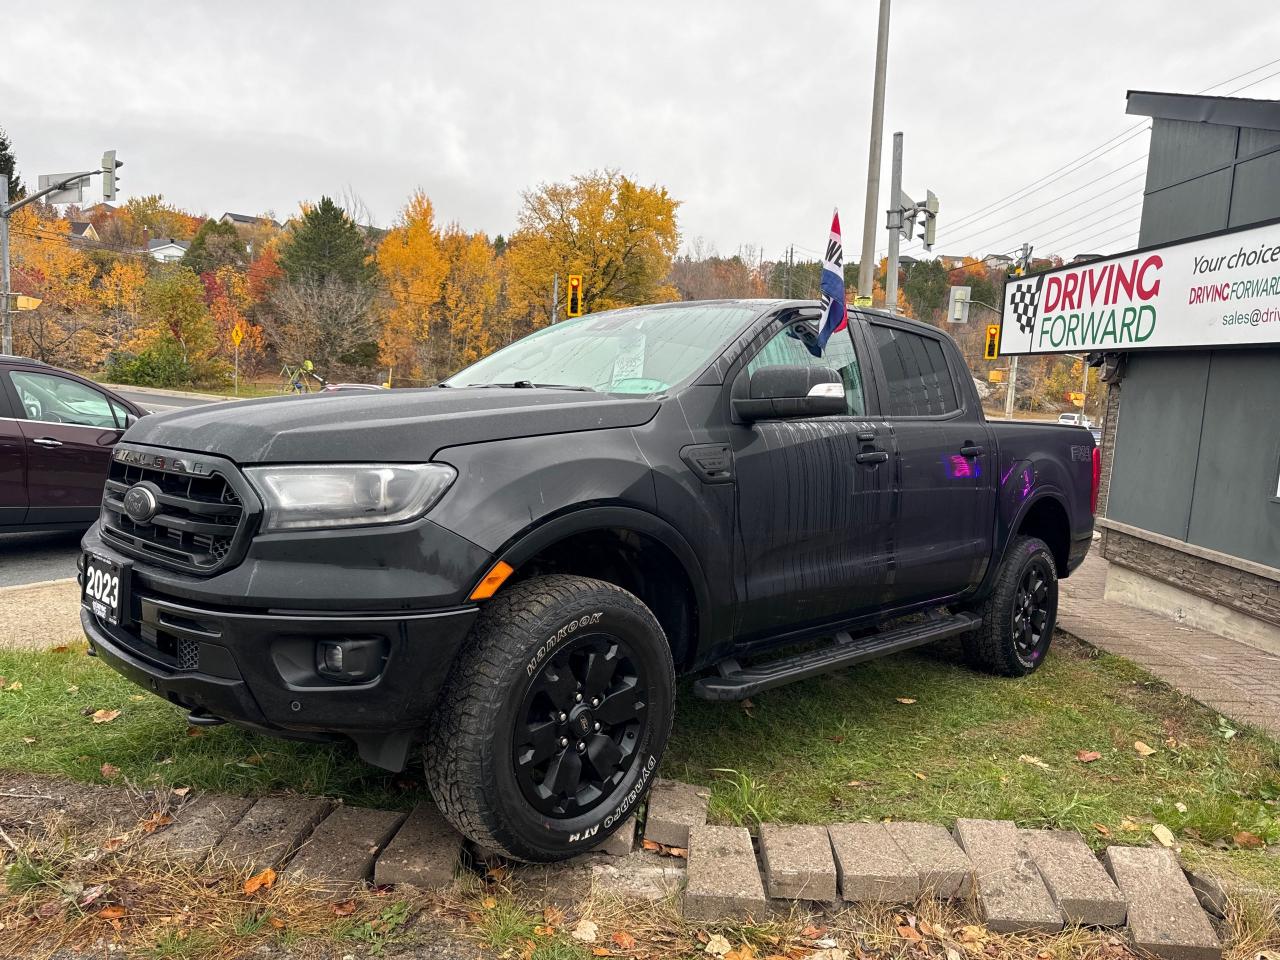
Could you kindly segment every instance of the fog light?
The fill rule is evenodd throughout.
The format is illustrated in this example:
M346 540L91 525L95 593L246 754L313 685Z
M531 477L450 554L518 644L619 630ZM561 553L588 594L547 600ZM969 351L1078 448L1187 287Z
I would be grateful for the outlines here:
M381 672L385 658L385 641L381 638L348 638L335 640L326 640L318 642L316 650L316 668L318 673L328 679L351 683L365 681L375 678Z

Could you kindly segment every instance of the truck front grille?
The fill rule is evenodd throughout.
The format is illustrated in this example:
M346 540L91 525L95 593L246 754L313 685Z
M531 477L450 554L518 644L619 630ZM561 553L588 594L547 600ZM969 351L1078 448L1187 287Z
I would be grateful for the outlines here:
M213 573L228 562L244 531L245 511L242 499L226 476L217 472L195 475L113 460L104 491L102 518L102 534L105 540L125 553L171 568L193 573ZM156 513L145 521L134 520L125 509L125 496L131 487L144 482L159 504Z

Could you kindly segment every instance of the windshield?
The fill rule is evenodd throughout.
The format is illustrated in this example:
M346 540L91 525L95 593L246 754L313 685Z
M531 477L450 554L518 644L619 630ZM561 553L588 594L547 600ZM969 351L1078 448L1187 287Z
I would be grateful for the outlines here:
M569 319L535 332L481 360L445 381L451 387L502 385L552 385L623 394L658 394L685 380L706 366L759 310L756 306L719 304L682 307L634 307Z

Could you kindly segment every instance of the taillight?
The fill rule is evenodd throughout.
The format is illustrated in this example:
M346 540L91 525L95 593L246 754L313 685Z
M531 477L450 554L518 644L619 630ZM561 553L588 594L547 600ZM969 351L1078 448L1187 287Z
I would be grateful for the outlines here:
M1092 471L1090 501L1092 514L1096 515L1100 485L1101 465L1101 452L1099 447L1095 446L1092 451Z

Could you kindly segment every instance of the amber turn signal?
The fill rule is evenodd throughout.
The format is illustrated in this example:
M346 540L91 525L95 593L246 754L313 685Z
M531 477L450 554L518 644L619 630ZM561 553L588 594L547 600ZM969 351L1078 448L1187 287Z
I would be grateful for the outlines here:
M499 560L491 569L472 592L469 598L471 600L481 600L490 598L502 585L510 575L514 572L514 568L505 562Z

